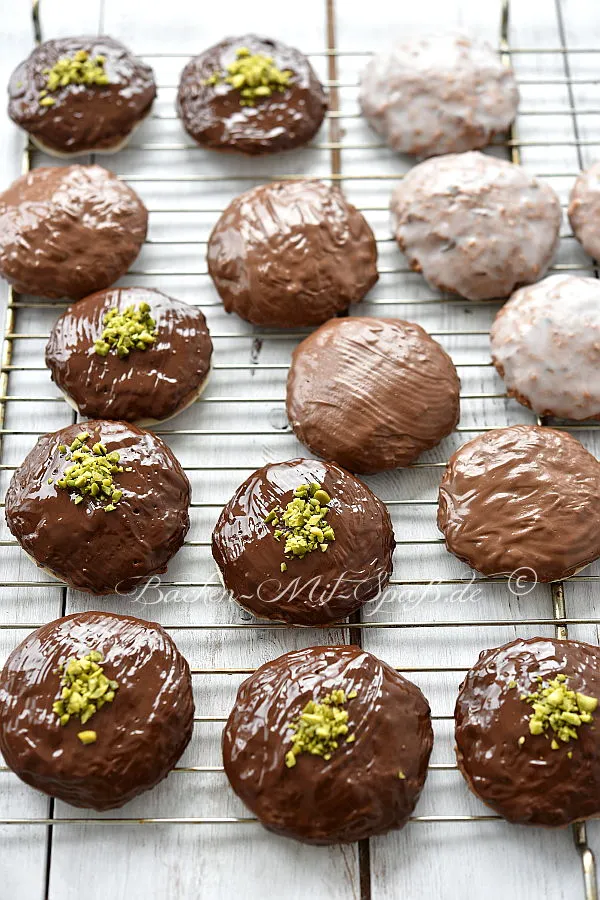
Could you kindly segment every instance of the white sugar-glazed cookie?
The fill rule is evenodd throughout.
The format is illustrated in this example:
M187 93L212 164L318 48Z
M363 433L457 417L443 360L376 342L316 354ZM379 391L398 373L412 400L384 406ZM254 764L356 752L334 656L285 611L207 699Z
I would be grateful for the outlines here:
M600 162L597 162L578 176L572 189L568 211L569 220L575 236L589 255L596 259L600 259Z
M391 48L373 57L361 75L359 101L363 113L375 131L382 135L393 150L425 157L486 147L495 135L506 130L515 118L519 100L519 94L513 71L503 64L498 54L488 43L459 34L436 34L396 44Z
M506 298L518 287L538 280L550 265L558 243L561 212L559 200L551 187L512 163L474 151L432 158L417 165L405 176L393 193L391 201L393 232L412 269L421 272L432 287L475 300Z
M491 331L491 348L494 365L504 379L509 394L541 416L547 415L578 420L600 417L600 283L597 279L555 274L536 284L518 290L498 313Z

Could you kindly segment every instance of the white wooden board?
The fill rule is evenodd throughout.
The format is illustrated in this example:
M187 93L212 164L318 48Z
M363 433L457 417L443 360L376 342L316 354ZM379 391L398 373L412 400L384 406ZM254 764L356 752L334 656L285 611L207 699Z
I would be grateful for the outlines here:
M166 436L182 463L192 467L193 496L194 506L189 539L203 545L183 547L163 580L188 585L162 595L156 590L137 604L119 597L99 601L59 587L0 587L0 624L45 622L61 612L102 606L178 626L173 635L194 668L253 667L293 647L348 639L343 629L311 630L252 628L243 631L192 626L249 622L214 589L190 586L216 580L207 544L218 509L248 472L267 461L294 457L303 451L287 429L283 401L287 362L295 341L283 335L257 340L258 330L225 314L205 273L204 243L220 209L239 191L276 175L329 175L331 156L326 125L309 149L252 161L191 150L122 152L105 163L132 182L150 208L150 241L144 250L123 283L152 285L203 306L215 339L215 369L206 398L163 430L205 431ZM359 900L361 889L357 848L312 849L269 835L257 825L113 825L91 821L73 825L0 827L0 899L172 900L284 897L288 900ZM498 42L499 2L471 0L422 0L416 4L336 0L344 188L351 200L364 209L379 239L381 279L357 313L412 318L434 333L468 331L470 336L438 335L460 367L464 395L460 431L422 459L439 463L479 428L534 420L513 400L476 398L481 394L504 394L503 385L490 367L487 333L497 305L443 302L407 266L389 236L387 205L395 177L411 165L386 149L356 148L380 143L357 114L356 81L367 54L395 37L433 27L460 27ZM414 822L398 833L370 841L370 893L373 900L400 898L463 898L577 900L583 896L580 864L569 833L512 827L502 822L464 822ZM231 33L254 31L278 37L308 51L323 80L327 80L325 0L306 0L301 6L266 0L256 3L200 4L178 0L160 6L139 0L41 0L44 37L105 30L149 58L161 86L153 117L136 134L135 144L189 143L174 114L175 85L186 57ZM391 602L364 610L363 645L389 662L402 667L470 667L481 650L520 635L552 633L551 626L509 626L382 628L376 624L538 618L551 617L550 590L541 586L519 599L500 584L397 587ZM600 116L584 112L600 108L598 54L516 53L514 64L524 84L519 125L523 163L534 173L547 176L565 203L576 173L600 153ZM511 41L516 48L560 48L563 37L574 49L600 47L600 11L592 0L513 0ZM222 773L173 773L160 787L115 814L125 818L245 815ZM470 572L436 544L401 543L438 538L433 505L391 505L399 545L393 577L401 582L470 578ZM16 466L41 432L70 423L72 414L61 401L45 370L12 372L8 394L45 399L8 403L6 428L25 433L6 436L2 463ZM487 810L469 794L457 771L432 770L416 815L482 815ZM368 479L385 501L435 499L441 469L437 467L399 471ZM5 4L0 42L0 84L32 45L27 3ZM51 805L8 773L0 773L0 818L46 817ZM242 675L211 675L194 677L198 716L226 716ZM450 716L461 675L460 671L415 673L438 718ZM181 765L220 766L220 722L199 722ZM0 156L4 187L19 173L22 138L5 117L0 123ZM8 583L47 580L13 546L2 548L0 577ZM585 618L598 617L597 583L577 581L566 587L569 614ZM19 310L19 333L46 334L58 311L52 307ZM591 270L591 262L571 238L567 221L557 265ZM433 763L453 763L451 721L437 718ZM14 363L41 366L44 339L15 340ZM0 630L0 654L4 657L24 633L24 628ZM598 642L596 625L572 627L571 635ZM599 456L600 435L584 430L577 435ZM590 844L600 852L600 834L596 823L587 827ZM184 182L150 180L177 176L222 179ZM58 802L51 812L59 818L74 815L70 808ZM252 404L215 400L253 397ZM3 494L11 471L0 473ZM580 113L574 118L568 109L573 98ZM0 539L10 538L3 524Z

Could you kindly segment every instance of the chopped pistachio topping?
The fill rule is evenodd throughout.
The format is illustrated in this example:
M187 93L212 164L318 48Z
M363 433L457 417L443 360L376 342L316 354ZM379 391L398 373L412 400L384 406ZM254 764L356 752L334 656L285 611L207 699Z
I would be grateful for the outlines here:
M399 770L398 773L398 778L405 781L406 777L405 773L401 770Z
M539 685L539 689L531 693L521 695L521 699L530 704L533 710L529 718L529 731L532 736L544 734L549 739L552 732L551 747L554 751L560 748L559 741L563 743L578 739L578 729L581 725L591 723L593 714L598 706L598 699L568 689L568 679L564 674L559 674L545 685L540 677L535 678Z
M61 674L59 699L54 702L52 708L54 713L59 719L61 726L65 726L72 716L78 718L83 726L105 703L113 702L118 683L107 678L103 671L103 657L100 652L92 650L86 655L70 660L58 668ZM85 744L93 743L98 738L95 731L83 731L78 733L78 738Z
M317 755L329 760L334 750L338 748L340 738L344 738L347 744L355 741L355 735L348 735L348 712L343 707L351 695L346 696L345 691L337 689L325 696L319 701L311 700L305 706L302 713L288 725L292 732L292 748L286 753L285 763L288 768L295 766L297 757L302 753ZM351 693L356 697L356 692Z
M234 62L228 65L226 72L215 72L204 81L204 85L214 85L224 82L240 92L241 97L240 106L254 106L257 101L271 96L276 91L283 92L288 86L293 74L291 70L280 70L275 66L273 57L260 54L252 54L248 48L241 47L236 50L236 58Z
M104 55L98 55L92 59L87 51L79 50L72 57L66 56L59 59L52 68L46 68L41 71L46 80L46 86L39 94L39 106L48 107L55 104L55 99L48 95L72 84L85 85L105 85L109 83L109 79L104 69L105 59Z
M86 496L90 496L108 512L113 511L123 495L123 491L116 489L112 476L123 472L123 467L118 465L120 456L118 451L107 452L107 448L101 443L95 443L91 449L85 442L90 436L86 431L76 437L69 447L60 444L58 449L61 456L66 456L70 465L66 468L62 477L56 480L56 487L70 491L73 504L81 504Z
M284 538L284 554L289 558L296 557L301 559L309 553L318 550L325 552L328 548L329 543L335 540L334 530L327 522L326 517L329 511L328 505L331 501L329 494L323 490L320 484L314 482L310 484L303 484L294 490L293 497L284 510L281 506L276 506L265 518L265 523L274 527L273 537L280 542ZM287 565L282 564L281 572L287 570Z
M148 303L142 301L137 309L132 305L120 311L118 307L113 307L107 311L103 318L104 329L101 338L95 341L95 352L101 356L107 356L111 350L122 358L128 356L132 350L144 350L156 342L156 322L150 314L150 307Z

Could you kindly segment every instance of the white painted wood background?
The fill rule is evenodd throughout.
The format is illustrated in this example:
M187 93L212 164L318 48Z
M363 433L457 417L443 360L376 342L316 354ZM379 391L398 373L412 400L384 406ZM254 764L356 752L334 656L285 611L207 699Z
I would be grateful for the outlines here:
M235 433L169 435L169 442L184 464L191 466L195 503L189 540L203 544L182 548L164 580L201 583L215 577L207 542L219 508L249 471L269 460L290 458L303 452L284 424L285 367L295 340L281 334L256 344L257 329L224 314L205 272L204 243L219 211L235 194L264 178L299 173L328 176L330 159L325 128L310 148L253 161L192 150L126 151L104 163L134 183L150 210L150 240L187 243L148 244L123 284L151 284L204 308L215 337L215 373L205 399L165 428ZM26 826L0 826L0 900L143 900L220 900L228 897L347 900L360 898L358 857L355 847L310 848L270 835L257 825L114 825L93 822L84 825ZM359 312L413 319L431 331L487 332L498 306L459 301L440 303L418 275L411 274L389 236L387 205L394 179L369 180L371 173L394 176L410 165L385 149L353 149L356 145L380 143L357 115L355 79L366 58L344 52L376 50L393 38L429 27L457 26L498 42L498 0L423 0L393 4L386 0L337 0L337 21L342 113L344 186L350 198L364 209L379 238L381 279ZM577 900L583 896L580 866L570 833L526 829L495 822L413 823L400 832L370 841L372 900L487 898ZM174 0L161 4L130 0L41 0L44 38L103 30L149 58L162 85L153 116L135 137L135 145L189 143L174 115L174 88L184 61L152 54L194 54L227 34L258 31L318 54L326 47L325 0L202 3ZM66 611L102 607L144 616L178 627L173 636L194 667L253 667L291 648L348 638L346 632L251 627L244 631L190 628L194 625L249 621L236 607L216 599L215 589L181 588L178 599L143 607L115 597L99 601L56 586L12 586L16 582L47 581L15 546L2 547L0 611L0 625L42 623ZM600 113L571 116L563 54L518 54L513 61L522 80L548 79L546 85L523 85L519 127L524 165L549 179L565 204L576 173L600 154ZM395 600L381 609L365 609L364 622L433 622L550 617L550 592L543 586L518 599L501 583L477 587L443 586L437 592L397 587ZM363 628L364 646L398 667L471 666L481 650L521 635L552 634L551 626ZM600 12L594 0L513 0L511 37L514 47L559 48L559 10L570 48L600 47ZM121 817L224 816L245 814L221 773L174 773L158 788L116 813ZM2 463L17 465L39 433L67 425L72 418L45 371L12 372L8 394L41 398L7 404L6 437ZM434 506L392 505L398 545L394 578L403 581L470 577L470 572L436 544L401 543L437 539ZM423 459L440 463L478 428L534 420L523 407L502 398L463 400L460 430ZM490 368L486 334L438 337L458 364L477 363L460 369L464 395L503 394L503 385ZM486 814L455 771L432 770L416 815ZM28 3L3 2L0 41L0 85L32 46ZM416 468L373 477L368 481L384 500L434 500L441 468ZM0 818L45 817L51 808L50 802L4 771L0 775ZM214 674L194 677L198 716L226 716L242 676ZM600 54L570 54L574 96L581 111L600 109ZM461 672L412 674L429 698L435 717L451 715ZM220 766L220 723L199 722L181 765ZM3 114L0 120L1 187L7 186L20 170L22 137ZM581 618L598 617L597 583L581 580L566 585L568 613ZM17 332L45 335L58 312L49 305L18 311ZM15 340L14 363L42 366L44 339ZM450 720L437 718L434 763L453 763ZM590 272L592 264L570 236L564 236L557 263ZM0 629L0 653L3 658L26 633L24 627ZM596 625L571 627L571 636L598 642ZM576 434L599 455L598 433L584 428ZM139 180L200 175L224 179L201 182ZM595 823L588 826L589 843L600 855L600 833ZM74 810L57 802L54 816L73 816ZM317 55L312 60L325 80L326 57ZM254 402L211 402L219 398L252 397ZM1 471L2 495L11 471ZM165 274L135 275L143 269ZM0 538L11 538L3 523Z

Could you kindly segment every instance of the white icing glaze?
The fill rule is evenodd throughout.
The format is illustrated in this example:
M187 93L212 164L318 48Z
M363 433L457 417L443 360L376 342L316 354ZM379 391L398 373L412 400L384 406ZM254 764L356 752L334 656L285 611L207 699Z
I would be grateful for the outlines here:
M526 401L538 415L551 415L578 420L600 416L600 283L597 279L555 274L536 284L518 290L498 313L491 331L491 346L493 362L503 376L509 392Z
M395 237L413 269L421 272L432 286L474 300L508 297L516 287L536 281L542 276L551 262L558 243L561 218L560 203L553 189L512 163L474 151L432 158L415 166L394 190L391 201L392 221Z
M597 162L578 176L572 189L568 211L569 220L575 236L580 242L587 253L595 259L600 259L600 185L600 162Z
M362 74L359 96L362 111L376 132L382 135L393 149L423 157L475 149L487 145L495 134L506 130L514 119L519 101L519 93L512 70L503 65L499 56L488 43L459 34L437 34L399 44L373 57Z

